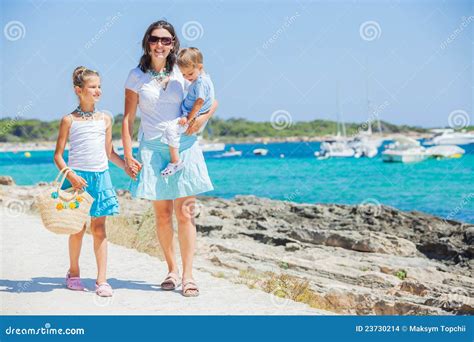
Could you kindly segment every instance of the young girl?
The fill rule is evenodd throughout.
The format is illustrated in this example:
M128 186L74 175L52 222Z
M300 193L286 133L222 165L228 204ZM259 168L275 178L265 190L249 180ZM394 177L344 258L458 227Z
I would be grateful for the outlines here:
M108 159L121 168L124 169L124 161L114 152L112 144L112 117L95 110L95 103L99 101L101 94L100 78L98 72L80 66L73 71L73 83L75 92L79 100L79 105L72 113L65 116L61 120L54 158L55 164L60 170L66 167L63 155L68 138L70 146L67 166L74 170L68 174L63 186L64 189L72 186L76 189L84 189L95 199L90 209L91 223L91 230L94 242L94 249L98 270L96 282L96 294L105 297L112 296L113 290L106 280L107 243L105 225L106 217L119 213L119 206L115 191L113 187L108 169ZM69 237L69 245L70 267L66 277L67 288L74 290L85 290L80 280L79 259L83 238L86 226L82 231Z
M181 170L184 166L179 157L179 143L180 135L198 116L209 112L214 99L214 87L210 77L203 71L203 55L197 48L191 47L180 50L178 54L177 63L185 79L191 82L188 89L188 93L182 104L182 109L183 115L177 121L181 128L176 124L168 125L163 136L162 142L169 146L170 156L170 162L165 169L161 172L162 176L170 176Z

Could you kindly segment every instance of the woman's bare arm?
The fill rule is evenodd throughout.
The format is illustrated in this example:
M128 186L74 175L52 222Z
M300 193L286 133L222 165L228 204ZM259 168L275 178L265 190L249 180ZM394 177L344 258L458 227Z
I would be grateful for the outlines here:
M125 164L123 159L116 153L113 147L112 136L113 119L108 116L105 116L106 123L107 127L106 132L106 150L108 159L113 163L122 169L126 168L125 167Z
M138 94L131 90L127 89L125 91L125 106L123 119L122 126L122 141L124 150L125 168L126 173L131 177L135 179L137 175L141 168L141 164L133 158L132 148L133 128L134 123L138 104Z
M124 155L126 159L132 157L132 143L134 123L137 109L138 101L138 94L131 90L125 88L125 106L123 118L122 129L122 139L124 150Z

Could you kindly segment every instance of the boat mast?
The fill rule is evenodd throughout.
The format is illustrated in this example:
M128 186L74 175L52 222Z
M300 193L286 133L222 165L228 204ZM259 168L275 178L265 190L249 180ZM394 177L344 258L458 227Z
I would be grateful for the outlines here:
M372 119L371 115L372 115L376 116L378 132L382 134L382 128L380 119L379 114L375 115L375 110L371 110L373 109L372 103L370 99L369 92L369 68L368 57L366 57L366 92L367 107L368 125L368 129L367 133L372 135Z
M342 129L342 135L345 139L346 135L346 129L345 124L342 117L342 111L340 101L339 86L339 82L338 80L336 87L336 95L337 115L337 136L341 136L341 127Z
M367 114L368 128L367 133L370 135L372 135L372 128L371 124L372 120L371 115L371 104L369 96L369 88L368 69L368 58L366 61L366 94Z

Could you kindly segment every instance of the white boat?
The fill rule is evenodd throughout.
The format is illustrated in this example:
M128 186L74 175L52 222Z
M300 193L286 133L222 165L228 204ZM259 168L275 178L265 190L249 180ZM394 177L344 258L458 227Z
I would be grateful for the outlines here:
M426 152L426 149L417 140L403 136L399 136L394 139L395 141L394 143L390 144L386 150L382 152L382 158L384 162L399 162L406 163L419 162L424 160L429 156Z
M368 134L359 134L359 135L349 142L348 141L348 146L355 151L354 155L356 158L364 156L370 158L375 157L378 153L378 149L381 145L383 140L372 136Z
M254 156L255 155L259 155L263 156L267 155L268 151L267 149L259 148L255 149L253 151Z
M339 99L339 87L337 84L336 99L337 111L336 115L337 123L337 135L333 139L327 140L321 143L320 147L320 151L315 153L316 157L321 160L333 157L341 158L354 157L355 153L354 149L349 146L347 137L346 136L346 129L345 124L342 118L342 112Z
M425 145L465 145L469 144L474 143L474 132L467 132L464 130L460 132L457 132L452 129L434 129L430 131L435 133L433 137L425 142Z
M221 156L222 157L231 157L242 156L242 151L238 151L233 147L232 146L229 150L229 151L224 152Z
M434 146L427 149L426 150L426 154L430 156L431 157L438 159L455 158L461 158L465 152L465 150L458 146L454 145L441 145L437 146Z
M363 145L365 146L362 146L354 148L355 154L353 155L357 158L362 157L374 158L378 154L378 150L377 147L372 146L368 145Z
M315 154L319 159L326 159L332 157L344 158L345 157L354 157L355 151L350 147L345 139L337 139L335 140L330 140L322 142L320 148L320 152Z
M372 121L376 121L377 123L379 133L382 133L382 126L379 118L372 106L372 102L369 95L369 84L368 71L366 74L366 88L367 118L368 118L366 122L368 126L366 131L362 131L357 134L353 139L348 142L349 147L355 150L354 158L366 157L371 158L375 157L378 153L378 148L383 144L383 139L378 137L374 136L372 130ZM366 71L369 65L367 60L366 65L367 63Z
M204 140L199 136L198 139L199 146L200 146L202 151L205 152L215 152L224 151L225 149L225 144L223 143L216 143L208 142Z

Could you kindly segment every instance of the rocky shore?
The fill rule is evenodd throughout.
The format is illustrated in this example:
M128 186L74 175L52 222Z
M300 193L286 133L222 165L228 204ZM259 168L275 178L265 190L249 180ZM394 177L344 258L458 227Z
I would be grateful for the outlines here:
M274 294L282 299L281 305L290 300L306 303L313 307L340 314L421 315L474 314L474 260L474 225L455 221L446 221L434 216L418 212L404 212L387 206L303 204L246 196L230 200L206 197L199 197L196 205L187 209L195 216L198 233L196 268L221 278ZM154 220L150 201L132 200L127 192L119 191L122 212L120 216L109 219L108 228L109 241L156 256L162 257L155 235ZM0 185L0 203L4 214L11 215L23 212L35 212L34 196L44 188L44 184L35 186Z

